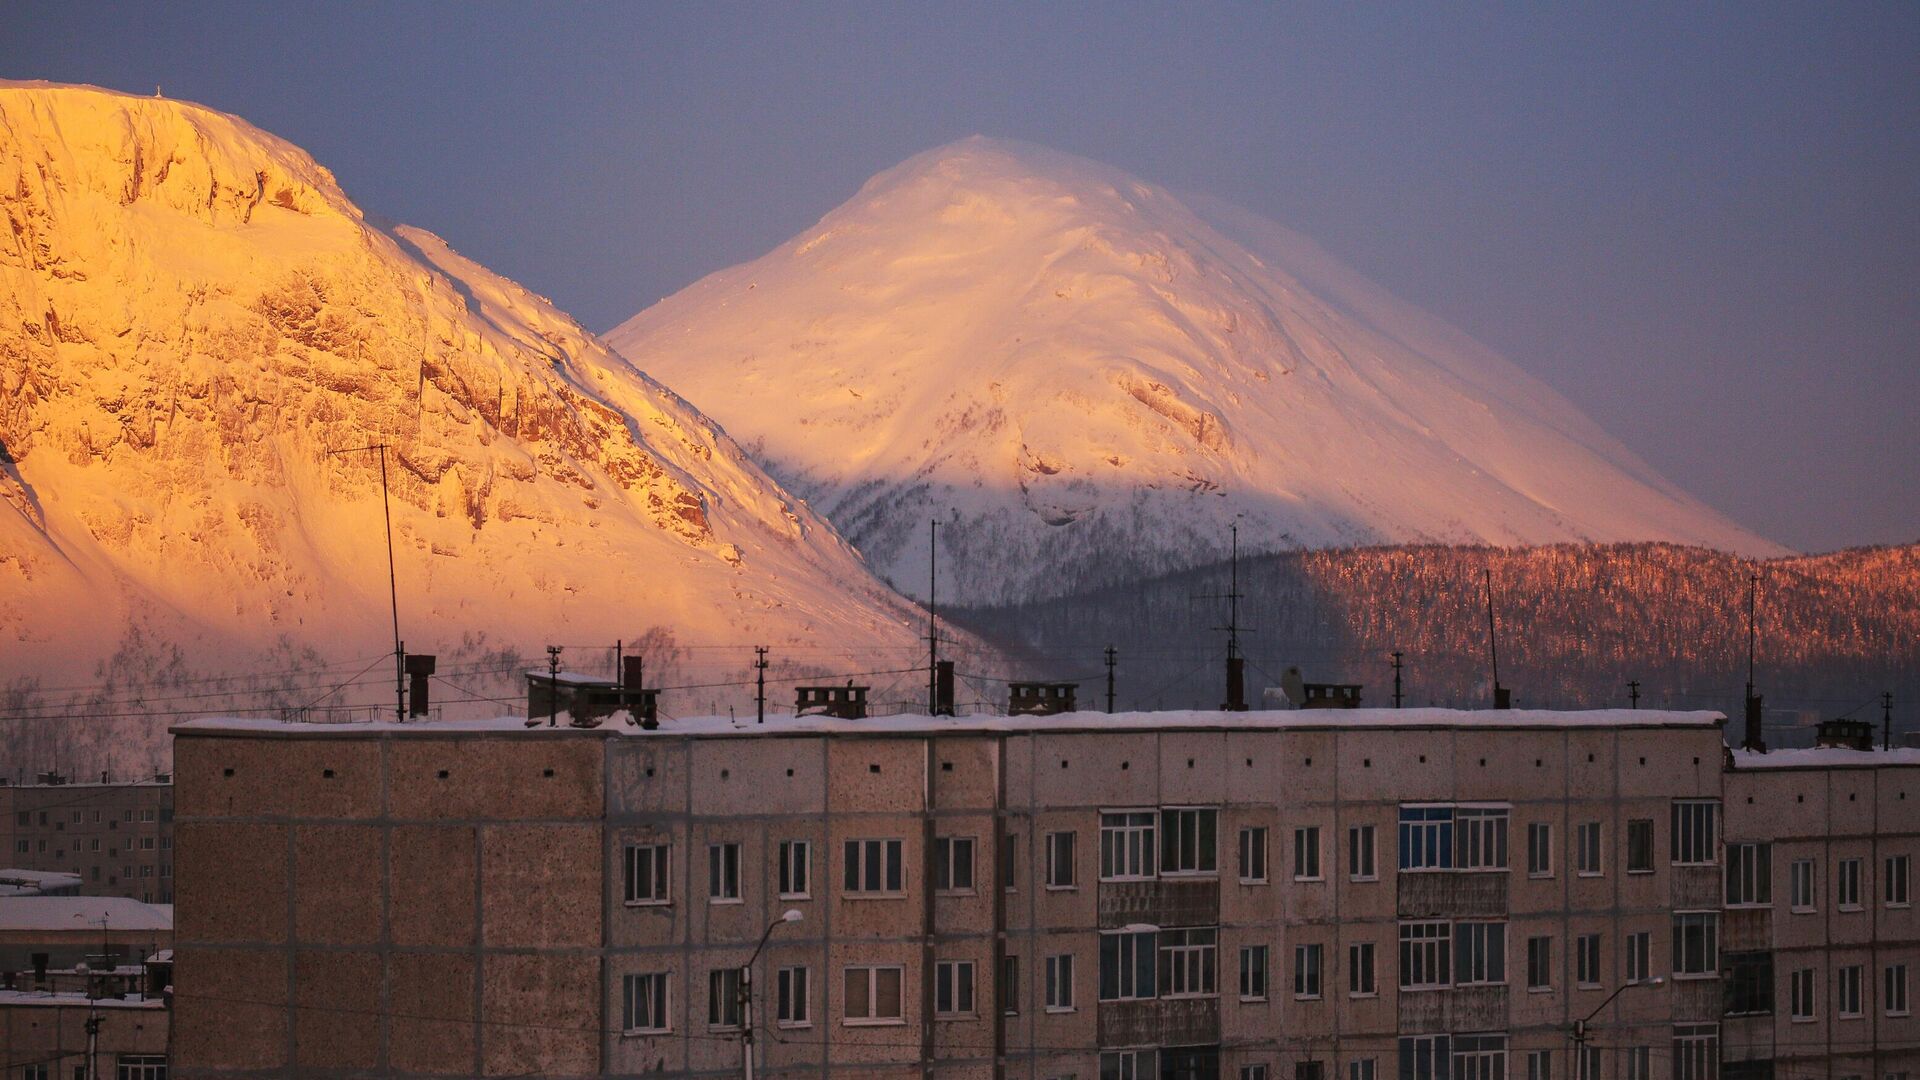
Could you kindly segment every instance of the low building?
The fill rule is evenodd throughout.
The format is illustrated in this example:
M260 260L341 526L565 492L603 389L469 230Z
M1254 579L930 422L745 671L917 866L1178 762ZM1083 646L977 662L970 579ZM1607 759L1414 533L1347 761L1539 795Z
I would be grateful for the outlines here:
M204 720L175 728L180 812L175 1075L723 1075L739 1070L749 1031L765 1076L1170 1078L1700 1077L1777 1075L1896 1075L1920 1066L1907 982L1920 947L1906 892L1920 843L1920 753L1825 750L1808 759L1728 753L1720 714L1622 710L1576 713L1357 709L1317 712L693 720L587 730L490 723L323 725ZM1807 858L1821 899L1807 912L1792 903ZM1791 994L1810 968L1819 1002L1808 1020Z
M97 1075L122 1080L165 1080L170 1046L169 975L172 929L169 909L119 897L15 896L0 899L0 1076L30 1080L64 1080L86 1076L89 1022L99 1025L95 1046Z
M140 781L77 783L58 773L41 773L30 783L0 782L0 861L17 870L74 874L81 879L80 892L86 895L119 896L150 903L172 903L173 786L168 773Z
M122 1080L167 1080L169 1065L169 1012L164 997L133 995L123 998L95 999L83 992L43 992L0 989L0 1068L10 1080L83 1080L87 1074L90 1020L99 1024L94 1059L95 1075Z
M137 991L145 982L145 960L173 946L172 908L117 897L27 896L0 898L0 988L36 990L83 990L107 977L106 992Z

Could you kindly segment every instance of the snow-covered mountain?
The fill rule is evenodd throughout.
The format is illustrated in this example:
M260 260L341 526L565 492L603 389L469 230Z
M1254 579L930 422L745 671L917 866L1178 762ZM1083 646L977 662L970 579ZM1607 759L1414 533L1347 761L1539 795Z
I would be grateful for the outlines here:
M757 260L713 275L639 314L606 336L612 345L718 420L779 478L835 523L899 589L925 593L927 521L942 520L942 592L976 604L1021 601L1209 562L1225 555L1229 523L1238 520L1243 551L1422 541L1505 545L1565 541L1666 540L1763 555L1782 550L1686 496L1543 384L1458 332L1390 297L1294 233L1233 207L1183 202L1164 190L1092 161L1014 142L975 137L922 154L878 175L813 228Z
M752 647L797 644L822 672L874 668L874 649L914 648L915 609L882 586L834 529L789 495L696 409L617 356L546 301L468 261L429 232L372 222L308 154L229 115L181 102L39 83L0 83L0 670L0 676L82 677L129 632L178 645L198 663L236 668L284 638L334 659L378 655L391 638L379 457L338 451L386 442L402 629L412 651L454 650L480 635L540 657L543 643L611 643L660 628L684 645Z

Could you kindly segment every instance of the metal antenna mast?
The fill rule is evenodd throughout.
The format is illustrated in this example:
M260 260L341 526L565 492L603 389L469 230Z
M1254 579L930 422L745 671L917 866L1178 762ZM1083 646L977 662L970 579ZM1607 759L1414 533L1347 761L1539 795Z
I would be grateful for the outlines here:
M1104 656L1106 669L1106 711L1111 715L1115 710L1115 668L1117 661L1117 649L1110 644L1105 650Z
M1403 699L1402 688L1402 662L1403 652L1396 650L1391 653L1394 678L1393 700L1395 709L1401 708Z
M404 723L406 719L405 690L405 659L398 621L397 600L397 583L392 539L390 501L387 467L388 444L382 442L360 447L330 451L329 456L351 453L377 451L379 455L389 572L390 594L396 675L396 721Z
M937 610L937 534L938 520L933 518L930 522L929 541L929 596L928 601L929 629L928 633L929 651L929 695L928 699L929 717L939 714Z
M765 717L765 673L768 667L768 648L764 646L755 647L757 722L763 724Z
M1494 709L1506 709L1510 707L1511 701L1509 691L1501 685L1498 671L1497 638L1494 602L1491 581L1491 570L1489 566L1483 570L1486 592L1487 616L1489 631L1489 649L1494 687Z
M1633 680L1628 683L1630 702L1630 707L1637 710L1640 696L1640 681Z

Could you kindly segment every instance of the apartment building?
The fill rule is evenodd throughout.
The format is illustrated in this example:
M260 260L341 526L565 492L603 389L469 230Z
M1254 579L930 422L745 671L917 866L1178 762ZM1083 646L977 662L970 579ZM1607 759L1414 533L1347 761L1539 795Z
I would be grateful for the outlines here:
M1760 1076L1894 1077L1920 1068L1920 1035L1904 1005L1916 937L1900 884L1920 849L1920 753L1861 753L1861 761L1729 754L1719 714L1635 711L1573 713L1361 709L1309 712L665 721L659 728L524 729L517 717L496 723L319 725L200 721L175 729L180 801L175 1074L739 1075L750 1046L757 1073L774 1076L1443 1080ZM1798 911L1790 878L1805 857L1851 899ZM1788 986L1811 967L1820 998L1805 1022Z
M0 782L0 866L15 870L68 873L80 877L80 894L124 897L147 903L167 904L173 901L173 789L170 774L132 782L75 782L57 773L41 773L30 783Z

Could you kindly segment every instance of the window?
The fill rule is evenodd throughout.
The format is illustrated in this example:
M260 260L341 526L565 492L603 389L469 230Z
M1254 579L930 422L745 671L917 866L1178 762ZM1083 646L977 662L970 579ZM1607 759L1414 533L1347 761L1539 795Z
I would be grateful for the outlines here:
M1627 983L1639 983L1648 979L1650 970L1651 935L1647 932L1636 932L1626 936L1625 979Z
M1816 1017L1816 995L1815 970L1811 968L1802 968L1792 972L1790 976L1790 1015L1792 1020L1798 1022L1813 1021Z
M1155 1052L1151 1050L1104 1051L1100 1056L1100 1080L1156 1080L1159 1074L1155 1060Z
M1885 904L1890 907L1904 907L1910 904L1910 856L1904 854L1885 857L1883 868L1883 892Z
M1507 1038L1503 1035L1458 1035L1453 1038L1452 1069L1453 1080L1506 1080Z
M1508 868L1508 829L1510 812L1507 808L1461 807L1455 813L1458 848L1456 866L1466 870L1503 870Z
M1861 896L1861 882L1862 860L1858 858L1842 859L1838 864L1836 905L1842 910L1858 910L1862 909Z
M1293 878L1298 881L1322 879L1320 868L1319 827L1300 827L1294 830L1294 863Z
M666 973L626 974L623 978L623 1029L629 1033L666 1032L669 1028L668 978Z
M1601 982L1600 967L1601 945L1601 934L1586 934L1577 937L1575 946L1576 960L1576 985L1582 988L1597 988Z
M1402 806L1399 815L1399 868L1403 871L1451 869L1453 853L1453 807Z
M1717 971L1718 915L1710 912L1676 913L1673 918L1673 970L1676 976L1713 974Z
M779 968L776 979L776 1023L782 1027L805 1027L810 1025L809 995L809 969L803 966Z
M1045 1007L1050 1011L1068 1011L1074 1009L1074 956L1069 953L1047 957L1045 967Z
M1076 866L1076 833L1071 831L1047 833L1045 840L1045 858L1046 888L1069 889L1077 887Z
M844 847L844 890L851 894L898 894L904 889L902 858L903 841L896 839L856 839L846 841Z
M670 903L669 881L670 848L667 844L654 845L630 845L625 848L625 903L635 905L656 905Z
M974 886L974 840L969 837L937 837L934 842L934 887L938 892L972 893Z
M1242 1000L1265 1000L1268 995L1268 946L1243 946L1239 953L1239 995Z
M1718 1026L1713 1024L1685 1024L1675 1026L1672 1049L1672 1075L1675 1080L1716 1080L1720 1077L1718 1048Z
M1887 966L1884 970L1883 1006L1885 1014L1890 1017L1908 1016L1910 1012L1908 990L1908 966L1905 962Z
M1399 985L1402 990L1439 988L1446 985L1451 974L1451 928L1445 921L1402 923L1399 928Z
M1586 822L1577 826L1575 840L1577 862L1576 871L1579 876L1599 876L1602 872L1601 826L1599 822Z
M935 967L935 1016L971 1016L974 1012L974 976L975 966L972 961L938 961Z
M1527 969L1527 985L1529 990L1543 990L1550 989L1552 985L1552 938L1547 936L1536 936L1528 938Z
M1552 1052L1548 1050L1537 1050L1528 1052L1526 1060L1526 1080L1552 1080Z
M116 1060L116 1080L168 1080L168 1061L166 1055L134 1054L120 1054Z
M1464 985L1500 984L1505 982L1505 948L1507 925L1503 922L1462 922L1455 925L1455 983Z
M1376 1063L1374 1058L1360 1058L1349 1061L1348 1080L1376 1080Z
M798 840L781 841L778 850L778 895L784 899L794 899L807 898L810 894L810 864L811 846L808 841Z
M1710 865L1715 862L1717 833L1716 822L1718 802L1680 800L1673 803L1671 808L1672 834L1671 839L1672 861L1675 865Z
M902 989L903 971L902 967L850 966L844 970L843 995L845 1023L849 1025L902 1023Z
M1161 874L1201 874L1216 872L1216 837L1217 811L1210 809L1188 808L1174 808L1161 811Z
M1263 883L1267 881L1267 829L1263 827L1242 828L1239 833L1238 874L1239 880L1244 883Z
M1248 1064L1240 1067L1239 1072L1240 1080L1270 1080L1268 1066L1264 1064Z
M1573 1058L1575 1074L1575 1080L1601 1080L1602 1074L1601 1066L1602 1052L1599 1047L1589 1046L1580 1046L1573 1049Z
M1790 865L1790 907L1793 912L1811 912L1816 910L1815 867L1814 860L1810 858L1795 859Z
M1375 825L1360 825L1349 828L1349 874L1351 881L1377 881Z
M1773 953L1769 951L1729 952L1723 955L1721 964L1724 974L1724 1014L1729 1015L1765 1015L1773 1013Z
M1371 997L1377 994L1375 971L1375 945L1371 942L1358 942L1349 945L1349 993L1351 997Z
M1742 843L1728 845L1726 855L1726 905L1730 907L1771 905L1771 843Z
M1322 995L1322 968L1323 946L1319 944L1307 944L1295 946L1294 997L1301 999L1319 999Z
M1649 1047L1629 1047L1624 1050L1625 1080L1651 1080L1651 1053Z
M1448 1035L1402 1036L1398 1041L1399 1073L1400 1080L1448 1080L1451 1064L1451 1039Z
M1836 983L1836 1015L1842 1019L1860 1018L1864 1013L1862 998L1863 968L1859 965L1848 965L1838 968Z
M1156 816L1151 812L1120 812L1102 814L1101 843L1101 880L1136 880L1155 877L1155 842Z
M1543 878L1552 876L1552 859L1551 826L1547 823L1535 822L1528 825L1528 845L1527 868L1530 877Z
M711 903L736 902L741 901L740 884L740 844L731 843L709 844L709 895Z
M1001 965L998 993L1003 1015L1012 1016L1018 1015L1020 994L1019 965L1019 955L1003 955Z
M711 969L709 976L708 1022L710 1028L719 1029L740 1028L742 1019L740 968Z
M1099 1000L1136 1000L1156 997L1155 989L1157 934L1151 931L1102 934L1101 940Z
M1186 997L1211 995L1216 993L1217 930L1211 928L1166 929L1159 932L1159 989L1162 997Z
M1296 1062L1294 1074L1295 1080L1325 1080L1325 1071L1323 1062L1312 1060Z

